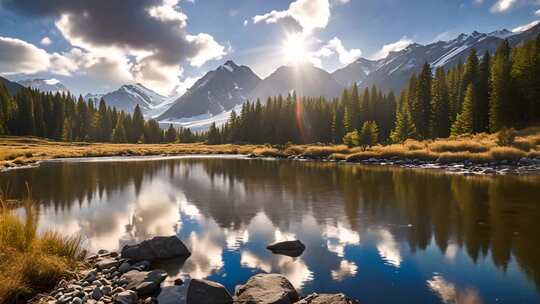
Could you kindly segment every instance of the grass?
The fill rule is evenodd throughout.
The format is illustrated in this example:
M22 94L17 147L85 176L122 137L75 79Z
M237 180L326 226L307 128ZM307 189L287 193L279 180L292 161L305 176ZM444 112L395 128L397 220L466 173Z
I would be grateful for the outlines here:
M511 146L498 146L497 134L488 134L484 133L424 141L408 140L402 144L380 145L372 147L365 152L358 148L349 148L343 145L327 145L321 144L277 146L265 145L236 145L232 144L216 145L206 145L201 143L185 144L132 144L86 143L82 142L68 143L29 137L0 137L0 169L4 168L29 165L42 160L60 158L118 156L173 155L204 154L252 154L264 157L275 157L302 156L306 158L358 161L370 158L404 158L448 162L452 162L468 160L479 163L506 160L512 161L524 157L540 157L540 126L516 131L516 136Z
M6 303L25 302L37 293L52 289L62 278L69 278L73 270L77 269L84 258L85 253L82 240L79 236L64 236L56 232L50 231L38 233L37 228L37 215L33 207L34 201L27 199L18 203L24 211L24 217L20 216L13 211L12 206L16 204L12 201L7 201L2 193L0 193L0 303Z

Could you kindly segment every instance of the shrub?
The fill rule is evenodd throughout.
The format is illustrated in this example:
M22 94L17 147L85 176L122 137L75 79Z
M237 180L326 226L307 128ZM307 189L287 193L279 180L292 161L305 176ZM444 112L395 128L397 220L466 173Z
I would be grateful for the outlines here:
M489 153L492 158L497 161L506 160L518 160L523 157L527 157L527 153L518 149L511 147L495 147L490 150Z
M302 155L306 157L313 158L322 158L327 157L332 154L337 153L348 154L349 150L346 146L342 145L340 146L316 146L308 147Z
M354 147L359 145L359 135L358 131L351 131L353 132L348 132L343 138L343 143L349 147L350 148Z
M510 146L514 144L516 133L515 129L511 128L510 129L504 128L497 134L497 144L500 146Z

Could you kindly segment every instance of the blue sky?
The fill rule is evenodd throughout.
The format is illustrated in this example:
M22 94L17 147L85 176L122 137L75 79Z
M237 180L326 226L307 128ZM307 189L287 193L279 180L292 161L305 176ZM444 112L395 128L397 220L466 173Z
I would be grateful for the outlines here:
M342 67L359 56L370 58L381 58L388 50L402 48L412 41L424 44L439 40L452 39L460 33L469 33L473 31L488 32L504 28L511 30L540 19L540 0L298 0L294 1L274 0L96 0L92 1L74 0L41 1L29 0L0 0L0 74L11 79L35 77L52 78L60 80L76 93L100 93L112 90L125 83L140 82L165 94L175 90L183 90L204 74L229 59L251 67L259 76L264 77L280 66L302 58L329 71Z

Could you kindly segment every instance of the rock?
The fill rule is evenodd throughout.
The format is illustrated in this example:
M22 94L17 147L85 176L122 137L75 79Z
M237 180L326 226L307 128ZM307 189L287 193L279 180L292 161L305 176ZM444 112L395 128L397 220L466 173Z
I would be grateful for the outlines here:
M87 273L83 280L84 281L91 283L97 279L97 271L94 270Z
M104 258L97 261L96 266L98 269L104 271L102 270L108 269L113 267L117 267L119 265L119 261L115 259L111 258Z
M134 304L138 303L138 297L136 292L129 290L118 293L114 298L114 302L118 304Z
M127 284L125 288L137 291L139 295L145 295L152 294L158 290L162 281L167 277L167 273L162 270L156 270L148 272L141 272L133 270L122 275L121 279L126 280Z
M149 240L146 240L136 245L127 245L123 247L121 254L122 258L127 258L136 261L142 261L144 260L151 261L167 259L171 259L177 257L186 257L191 255L190 251L187 248L182 241L175 236L170 236L168 237L155 237Z
M122 263L118 268L118 271L121 273L125 273L131 270L132 268L130 264L126 262Z
M180 278L178 278L174 280L174 285L178 286L183 285L184 281Z
M108 251L104 249L101 249L97 252L98 254L99 255L107 254L108 252Z
M147 261L141 261L132 265L132 268L134 268L140 271L146 270L150 268L151 263Z
M103 296L103 294L100 288L98 287L96 287L93 291L91 295L93 299L98 300L100 300Z
M298 240L294 240L296 241L287 241L275 243L267 246L267 249L271 251L276 254L280 254L289 256L293 257L297 257L301 255L305 249L305 245Z
M102 293L107 296L111 295L112 291L112 287L110 286L103 286L101 289Z
M218 283L207 280L201 279L192 279L189 283L187 294L187 303L210 304L224 304L233 303L233 300L231 296L224 286Z
M359 304L359 302L353 299L352 299L341 293L337 294L318 294L314 293L295 303L298 304Z
M288 304L298 301L298 294L292 285L284 276L277 274L259 274L252 277L243 285L238 287L234 297L234 304Z
M74 304L82 304L83 302L81 298L77 297L76 297L72 299L71 303Z

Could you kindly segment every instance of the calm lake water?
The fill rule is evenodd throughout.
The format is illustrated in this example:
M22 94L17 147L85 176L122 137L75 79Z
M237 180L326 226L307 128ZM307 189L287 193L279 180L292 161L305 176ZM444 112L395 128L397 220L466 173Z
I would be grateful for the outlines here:
M39 199L39 227L55 229L64 233L79 233L86 237L91 252L103 248L111 250L157 235L177 234L194 253L187 261L173 261L164 266L172 276L188 275L220 282L233 292L236 285L261 272L283 273L303 295L312 292L343 292L366 303L540 303L540 177L463 177L434 171L326 163L193 157L185 158L148 161L119 161L50 162L34 169L17 170L0 174L1 186L9 183L12 195L21 196L27 181L32 187L33 197ZM299 258L275 255L265 249L267 244L285 239L300 239L308 247Z

